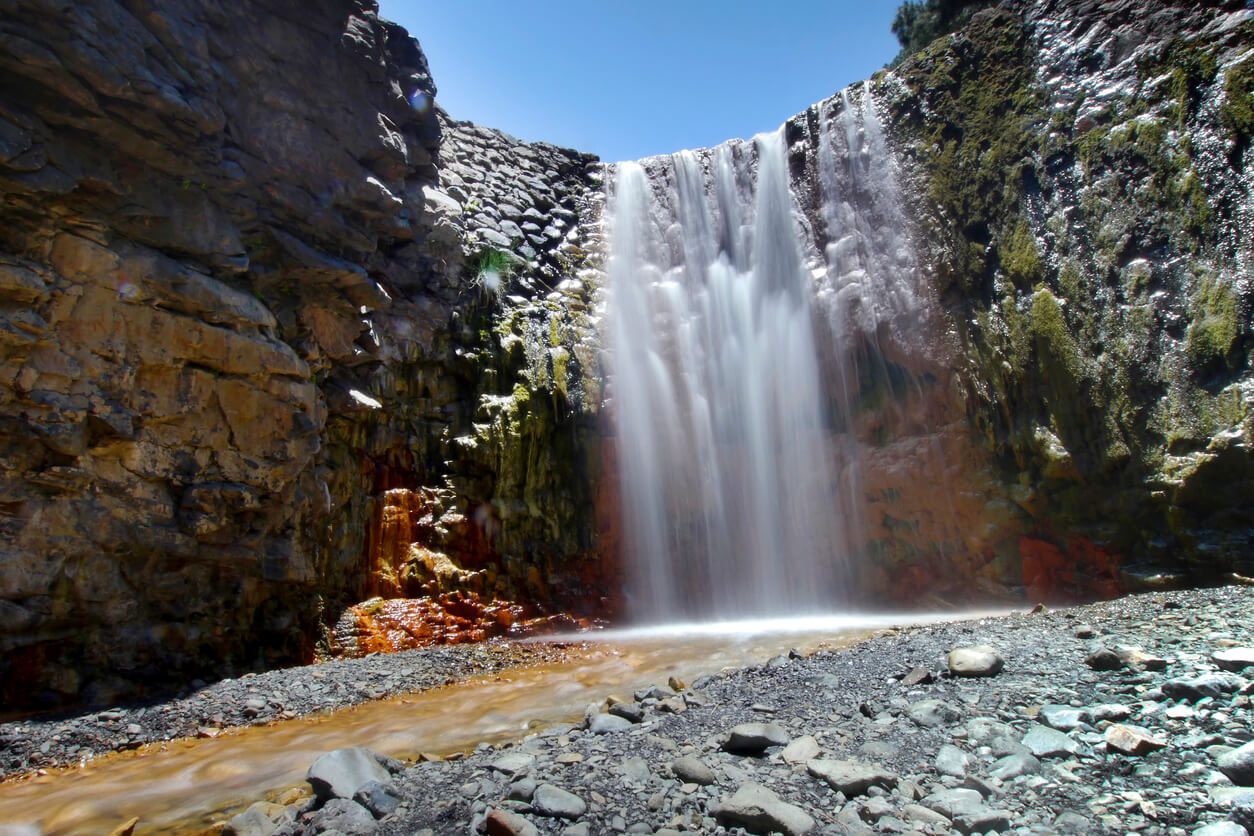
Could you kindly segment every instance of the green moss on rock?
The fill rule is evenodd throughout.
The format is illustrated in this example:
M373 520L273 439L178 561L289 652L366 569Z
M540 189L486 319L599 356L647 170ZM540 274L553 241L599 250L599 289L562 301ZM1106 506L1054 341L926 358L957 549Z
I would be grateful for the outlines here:
M1240 324L1237 301L1230 287L1220 282L1214 274L1208 273L1198 276L1196 292L1193 297L1193 319L1188 329L1186 342L1187 352L1196 369L1205 370L1224 364L1238 336Z

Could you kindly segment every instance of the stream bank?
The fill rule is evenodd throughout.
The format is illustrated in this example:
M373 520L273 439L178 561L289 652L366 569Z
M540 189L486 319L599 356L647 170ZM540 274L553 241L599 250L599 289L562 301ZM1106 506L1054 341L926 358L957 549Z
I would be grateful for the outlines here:
M1244 834L1254 808L1235 783L1254 784L1250 703L1254 591L1243 586L1135 596L1079 607L888 631L849 648L775 657L764 664L700 679L675 692L664 684L616 698L618 707L591 706L583 723L553 726L515 743L481 746L468 756L395 768L355 801L329 795L288 808L254 808L247 816L273 815L261 829L249 829L244 818L232 819L227 832L293 834L438 834L745 833L1077 834L1081 833ZM1003 662L975 677L951 673L950 650L988 645Z

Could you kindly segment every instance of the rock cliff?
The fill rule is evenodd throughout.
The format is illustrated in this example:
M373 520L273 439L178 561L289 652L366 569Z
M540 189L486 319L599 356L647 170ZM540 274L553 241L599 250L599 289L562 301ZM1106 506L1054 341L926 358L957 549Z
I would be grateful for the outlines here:
M875 83L891 111L899 145L921 188L917 205L942 306L955 326L963 400L971 427L981 433L1018 524L1026 531L1020 547L1024 585L1087 592L1248 579L1254 574L1250 490L1254 483L1251 340L1254 160L1250 152L1254 14L1238 2L1203 4L1066 3L1043 0L982 12L960 33L940 40Z
M156 3L6 4L0 23L0 526L0 700L9 706L110 699L203 676L309 658L324 624L372 592L476 593L527 603L532 616L561 595L564 563L593 550L590 478L599 464L583 455L597 401L582 381L596 378L596 361L569 325L591 302L591 289L578 279L597 206L584 197L597 169L592 158L448 120L434 108L435 87L418 44L367 2ZM389 509L409 503L418 532L396 553L385 555ZM522 350L524 331L546 330L544 357ZM558 395L529 397L541 374Z

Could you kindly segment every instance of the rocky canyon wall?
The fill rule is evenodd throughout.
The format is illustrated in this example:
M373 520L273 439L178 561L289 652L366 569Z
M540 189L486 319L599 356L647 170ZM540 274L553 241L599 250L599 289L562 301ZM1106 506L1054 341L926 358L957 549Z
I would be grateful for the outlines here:
M591 306L591 290L581 279L597 205L586 197L597 169L593 158L448 120L434 108L435 88L418 43L365 2L97 3L6 3L0 16L0 558L0 702L9 707L109 700L206 676L309 658L324 626L343 608L374 593L502 597L534 616L563 594L568 562L593 552L592 491L595 457L596 362L570 325ZM544 353L524 349L523 337L542 330ZM413 537L391 549L397 525L412 525ZM599 568L582 567L584 583L595 582Z
M1254 159L1250 153L1254 15L1243 3L1067 3L1042 0L982 12L965 30L937 42L873 84L890 114L898 147L919 187L916 208L937 295L953 327L961 398L970 424L991 456L1010 520L1022 530L1019 560L1024 586L1093 592L1250 579L1254 572L1254 519L1248 499L1254 483L1251 334L1254 203Z

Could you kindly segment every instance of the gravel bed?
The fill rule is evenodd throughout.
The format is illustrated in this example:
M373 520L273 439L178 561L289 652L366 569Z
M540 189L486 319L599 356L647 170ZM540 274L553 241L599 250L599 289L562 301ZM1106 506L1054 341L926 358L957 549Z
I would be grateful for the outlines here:
M554 661L562 656L561 644L492 642L482 644L433 647L392 654L380 654L252 674L208 684L196 682L193 689L172 700L158 703L128 705L0 723L0 777L11 777L39 769L83 763L102 754L180 738L216 736L232 728L286 720L445 685L455 681L498 673L508 668Z
M885 632L851 648L775 657L765 664L689 683L669 682L590 706L582 723L552 727L511 744L480 747L463 756L408 765L359 749L340 749L318 759L309 770L313 798L285 807L260 802L224 823L227 834L516 834L797 834L1122 834L1240 836L1254 825L1254 793L1241 794L1254 780L1254 732L1250 704L1254 666L1254 589L1232 587L1137 596L1087 606Z

